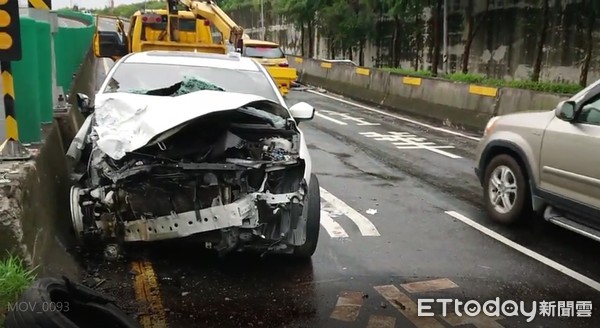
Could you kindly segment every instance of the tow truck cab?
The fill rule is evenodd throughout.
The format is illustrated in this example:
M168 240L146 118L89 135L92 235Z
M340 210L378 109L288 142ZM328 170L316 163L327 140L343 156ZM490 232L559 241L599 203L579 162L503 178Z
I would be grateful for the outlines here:
M94 50L96 57L118 59L129 53L154 50L191 51L226 54L228 50L221 33L214 29L209 20L200 17L196 17L193 13L185 11L179 11L177 15L172 15L166 10L153 10L149 11L138 11L130 18L129 29L126 33L123 21L117 18L98 15L99 20L103 16L117 21L117 31L107 31L99 30L100 22L96 23L97 30L94 36Z

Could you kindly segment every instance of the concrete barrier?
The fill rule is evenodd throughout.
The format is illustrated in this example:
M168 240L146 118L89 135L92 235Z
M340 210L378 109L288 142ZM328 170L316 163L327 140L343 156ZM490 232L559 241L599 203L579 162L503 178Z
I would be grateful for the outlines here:
M14 80L16 116L19 130L19 140L24 143L39 143L42 138L42 127L53 121L53 109L58 103L58 94L64 95L67 91L72 89L73 77L77 73L82 61L90 47L95 27L95 21L93 16L67 10L60 10L56 13L44 11L23 11L20 24L22 39L23 57L20 61L16 61L12 64ZM85 26L58 27L56 22L57 16L81 22Z
M75 236L73 232L70 218L69 191L71 184L69 177L69 167L65 155L68 146L83 122L83 118L77 108L74 93L83 92L93 96L95 92L95 83L96 59L89 49L87 55L81 60L72 84L70 101L73 105L65 113L56 113L54 119L45 132L43 141L33 159L26 162L8 162L0 163L0 172L5 173L0 185L0 259L8 253L20 255L30 267L37 266L37 275L60 277L64 275L78 280L80 273L80 266L71 247Z
M524 111L549 110L555 107L559 101L569 98L568 96L510 88L497 88L430 78L424 78L402 75L371 68L357 67L351 65L334 63L292 56L288 57L290 65L298 70L299 81L326 89L340 95L382 106L390 109L408 113L439 122L458 129L481 132L490 118L494 116Z

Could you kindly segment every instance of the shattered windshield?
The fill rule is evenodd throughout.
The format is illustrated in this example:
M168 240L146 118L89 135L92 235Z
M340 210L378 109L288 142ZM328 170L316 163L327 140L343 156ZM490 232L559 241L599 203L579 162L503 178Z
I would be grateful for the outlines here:
M220 91L226 91L222 88L209 82L195 77L185 76L182 81L176 83L168 87L150 90L145 89L135 90L130 90L127 92L138 94L152 95L165 96L178 96L194 92L203 90Z
M153 95L176 96L200 90L214 90L243 93L257 95L279 103L277 92L271 85L268 79L261 71L247 71L207 67L138 63L123 63L116 70L104 91L106 93L122 92Z

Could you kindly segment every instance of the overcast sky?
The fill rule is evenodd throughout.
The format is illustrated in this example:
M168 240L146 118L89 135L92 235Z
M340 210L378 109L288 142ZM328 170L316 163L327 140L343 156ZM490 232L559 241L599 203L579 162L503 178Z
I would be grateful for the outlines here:
M88 8L103 8L109 5L110 0L52 0L52 5L53 9L59 9L65 7L69 7L72 5L77 5L81 7ZM115 0L115 5L134 3L138 2L142 2L144 0ZM27 6L27 0L19 0L20 6Z

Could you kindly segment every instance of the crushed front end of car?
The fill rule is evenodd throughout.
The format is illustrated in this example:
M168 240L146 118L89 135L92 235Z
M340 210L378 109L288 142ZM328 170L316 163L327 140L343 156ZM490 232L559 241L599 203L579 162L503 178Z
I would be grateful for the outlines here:
M169 97L116 93L97 98L95 111L88 117L71 145L67 154L75 163L73 171L75 181L70 194L73 227L83 244L113 247L130 242L148 242L195 236L206 246L224 254L232 251L250 249L262 252L294 253L295 249L305 244L308 210L310 174L301 134L286 109L275 103L260 97L219 91L198 91L175 97Z

